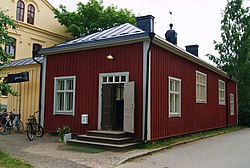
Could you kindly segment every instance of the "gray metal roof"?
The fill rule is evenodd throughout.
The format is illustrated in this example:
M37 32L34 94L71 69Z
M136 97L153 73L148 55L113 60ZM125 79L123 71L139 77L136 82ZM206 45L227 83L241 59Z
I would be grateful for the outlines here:
M15 60L3 65L3 66L0 67L2 68L6 68L19 66L23 66L27 65L38 64L31 58L23 58L25 59ZM36 60L40 62L41 64L43 61L43 57L36 57Z
M48 52L68 49L81 47L83 48L86 46L95 45L108 42L112 42L124 40L129 39L134 39L140 37L147 37L147 33L144 31L136 27L129 23L126 23L121 25L110 28L109 29L94 33L86 36L56 45L52 47L48 48L42 49L41 54L47 54Z
M98 32L76 39L47 48L41 50L40 54L44 54L48 55L68 52L77 51L93 47L97 47L104 46L108 44L117 44L121 42L126 42L140 40L144 40L144 38L148 38L148 34L144 31L134 26L129 23L127 23L114 27ZM176 54L186 59L196 63L213 71L219 74L228 78L228 75L223 71L207 63L203 60L200 59L177 46L172 44L164 39L161 38L157 36L154 39L154 43L158 43L159 45Z

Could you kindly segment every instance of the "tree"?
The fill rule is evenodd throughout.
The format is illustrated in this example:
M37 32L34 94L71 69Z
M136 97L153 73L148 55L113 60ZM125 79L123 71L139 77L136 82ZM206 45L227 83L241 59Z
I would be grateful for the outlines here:
M230 75L232 75L239 80L238 86L239 104L239 122L242 124L246 124L250 125L250 78L248 77L250 73L250 21L249 8L243 7L243 0L229 0L226 6L223 14L223 18L221 22L221 34L222 42L215 42L215 48L219 54L219 58L212 55L208 55L210 59L214 62Z
M4 49L3 48L4 45L14 43L13 39L8 35L8 30L10 29L14 29L14 30L18 28L15 21L11 19L8 15L5 14L5 11L1 10L0 11L0 66L1 66L9 61L10 57L10 54L6 53ZM16 93L12 91L11 87L6 83L4 82L0 82L0 88L1 94L5 95L9 93L13 95L16 95Z
M67 11L65 6L61 5L59 6L60 10L56 9L54 9L55 16L61 24L66 26L68 32L72 34L74 38L85 36L89 34L109 28L124 23L128 22L134 24L135 24L135 15L130 11L126 9L122 9L118 10L117 8L113 6L109 6L105 9L102 3L104 3L102 1L98 2L97 0L89 0L88 4L84 4L80 2L77 5L77 11L75 12L69 12Z

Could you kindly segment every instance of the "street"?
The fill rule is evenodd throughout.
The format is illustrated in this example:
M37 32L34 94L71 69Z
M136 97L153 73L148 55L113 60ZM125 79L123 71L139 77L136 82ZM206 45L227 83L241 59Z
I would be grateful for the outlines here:
M201 140L194 142L178 146L171 149L165 150L161 152L153 154L152 155L136 159L118 166L120 168L127 168L131 167L136 168L183 168L250 168L250 127L242 130L206 139Z

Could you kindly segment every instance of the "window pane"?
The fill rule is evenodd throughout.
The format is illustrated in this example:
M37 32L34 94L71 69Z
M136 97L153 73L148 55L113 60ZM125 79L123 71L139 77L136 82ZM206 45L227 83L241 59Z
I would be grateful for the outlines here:
M175 96L175 112L178 113L179 113L180 109L179 111L179 95L177 93Z
M173 113L174 111L174 94L170 94L170 108L169 106L170 110L170 113Z
M15 48L12 46L10 46L10 55L13 56L15 55Z
M103 83L106 83L107 81L107 77L103 77Z
M174 83L171 79L170 82L170 91L174 91Z
M121 76L121 82L126 82L126 76Z
M57 90L64 90L64 81L62 80L58 80L57 83Z
M119 76L115 76L115 82L119 82Z
M73 94L71 91L70 93L66 93L66 99L65 104L66 102L66 109L64 110L69 111L71 111L73 108Z
M113 76L109 77L108 78L108 82L113 82Z
M66 80L66 90L73 90L73 80Z
M57 110L64 110L64 93L57 93Z
M175 81L175 91L178 92L179 92L180 89L179 88L180 82L179 81Z

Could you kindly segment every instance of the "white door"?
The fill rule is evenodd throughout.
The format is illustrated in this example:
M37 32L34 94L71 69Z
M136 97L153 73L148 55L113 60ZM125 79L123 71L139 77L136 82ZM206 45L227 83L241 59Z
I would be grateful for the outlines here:
M124 130L125 132L134 133L134 106L135 108L134 101L134 90L135 82L133 81L134 82L129 82L124 84Z

